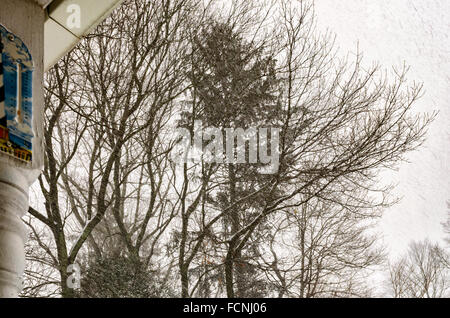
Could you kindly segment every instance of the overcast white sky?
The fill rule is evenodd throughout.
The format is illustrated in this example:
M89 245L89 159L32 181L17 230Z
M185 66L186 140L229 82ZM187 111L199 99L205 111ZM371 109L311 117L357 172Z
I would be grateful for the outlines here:
M419 151L411 155L409 164L403 164L394 179L398 183L397 192L404 197L400 204L386 212L381 224L385 239L394 255L402 251L412 239L419 240L428 237L433 240L439 240L443 238L442 224L447 218L447 203L450 199L450 72L450 0L316 0L316 11L319 27L324 29L328 28L337 35L337 43L344 52L350 50L355 51L357 42L364 55L367 62L378 61L384 66L399 65L404 61L411 66L409 79L424 82L426 93L417 106L422 111L438 110L440 113L430 129L427 142Z

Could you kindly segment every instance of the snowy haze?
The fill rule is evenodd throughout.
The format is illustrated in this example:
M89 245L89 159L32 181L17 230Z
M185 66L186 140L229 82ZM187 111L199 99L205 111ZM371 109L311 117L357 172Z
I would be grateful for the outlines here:
M450 94L450 0L316 0L315 4L318 25L321 30L328 29L337 35L337 43L343 53L349 51L355 52L358 43L366 62L378 61L383 67L399 66L404 63L411 66L408 79L424 83L425 95L416 105L416 110L429 112L440 111L429 130L426 143L417 151L409 155L409 163L402 164L398 172L392 176L392 181L397 184L396 193L403 198L399 204L387 210L381 222L381 227L385 240L393 255L401 253L411 240L420 240L427 237L437 242L443 238L442 222L446 220L448 208L447 203L450 199L450 149Z

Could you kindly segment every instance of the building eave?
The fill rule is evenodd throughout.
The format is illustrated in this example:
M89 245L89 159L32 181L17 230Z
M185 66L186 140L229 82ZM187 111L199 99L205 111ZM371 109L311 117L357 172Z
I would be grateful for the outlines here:
M34 2L41 6L41 7L45 9L53 0L34 0Z

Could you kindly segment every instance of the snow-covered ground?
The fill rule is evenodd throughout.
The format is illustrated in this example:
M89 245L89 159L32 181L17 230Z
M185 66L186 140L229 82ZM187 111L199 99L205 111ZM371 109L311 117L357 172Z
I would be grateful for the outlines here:
M430 128L427 141L421 149L409 156L410 163L402 164L398 172L391 177L394 182L398 183L397 192L403 197L402 202L387 211L381 222L381 229L393 256L397 255L405 249L411 240L420 240L426 238L437 241L443 238L442 222L446 220L448 211L447 204L450 199L450 41L450 1L446 0L316 0L317 23L320 29L329 29L337 35L337 43L343 51L356 51L357 42L367 62L378 61L385 67L399 66L404 62L410 66L409 79L424 82L425 95L416 106L421 111L439 111L439 115Z

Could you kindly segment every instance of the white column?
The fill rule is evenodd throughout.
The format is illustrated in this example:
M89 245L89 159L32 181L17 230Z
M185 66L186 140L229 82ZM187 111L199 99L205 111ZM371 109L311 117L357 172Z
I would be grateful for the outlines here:
M43 56L45 12L42 7L43 0L0 0L0 23L23 41L31 53L34 63L33 86L33 128L35 137L33 141L33 165L24 164L13 158L0 153L0 297L17 297L20 291L22 283L22 275L25 263L24 243L27 237L26 228L21 219L28 209L28 189L37 178L43 164L42 148L43 74Z
M16 297L21 289L21 278L24 268L25 263L24 246L27 236L27 231L21 219L28 209L28 182L25 175L26 171L11 167L5 164L0 164L0 298L11 297Z

